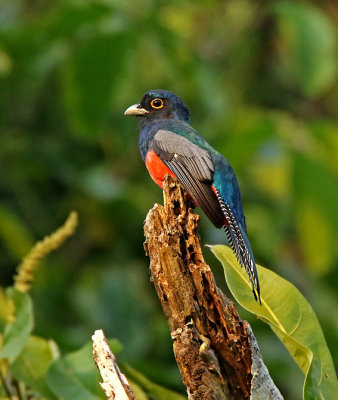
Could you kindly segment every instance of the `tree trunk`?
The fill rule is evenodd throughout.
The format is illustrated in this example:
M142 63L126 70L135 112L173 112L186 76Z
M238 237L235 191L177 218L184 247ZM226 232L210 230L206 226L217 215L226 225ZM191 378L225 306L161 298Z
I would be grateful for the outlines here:
M240 319L233 303L217 288L211 269L204 261L197 233L199 218L188 205L184 191L177 181L167 175L164 185L164 207L156 204L149 212L146 218L144 229L146 238L145 249L150 258L151 280L154 284L170 328L175 357L188 392L189 399L229 399L233 400L254 399L283 399L274 385L261 359L258 347L248 323Z

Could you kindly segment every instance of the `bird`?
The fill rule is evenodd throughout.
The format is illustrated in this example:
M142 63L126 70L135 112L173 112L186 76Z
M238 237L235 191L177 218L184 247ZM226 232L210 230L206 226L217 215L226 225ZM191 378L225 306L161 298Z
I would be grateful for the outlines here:
M154 89L146 92L139 103L132 105L125 110L124 114L128 116L137 116L139 124L139 147L142 158L151 177L161 189L167 173L179 181L192 200L195 206L199 206L216 228L224 228L228 242L240 265L244 267L249 278L255 300L261 304L260 288L257 270L253 254L248 237L245 219L243 211L240 191L235 173L228 160L208 143L190 124L190 113L188 108L180 98L172 92L166 90Z

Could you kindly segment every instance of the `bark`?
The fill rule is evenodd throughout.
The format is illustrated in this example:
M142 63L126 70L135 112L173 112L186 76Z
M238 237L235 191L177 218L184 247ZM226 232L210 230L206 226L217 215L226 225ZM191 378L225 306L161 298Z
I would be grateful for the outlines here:
M136 398L125 375L121 373L116 361L116 359L110 348L105 336L103 330L96 330L92 336L93 344L93 358L99 370L103 380L100 384L108 400L136 400Z
M270 378L265 367L261 368L261 359L257 345L247 322L240 319L234 305L217 287L211 269L204 261L198 237L198 228L199 216L190 208L183 189L177 181L167 175L164 185L164 207L156 204L149 212L146 218L144 229L146 238L145 249L150 259L151 280L155 287L170 328L175 357L188 392L189 399L226 399L237 400L249 399L254 386L253 377L259 376L262 381L257 380L261 395L262 387L267 386L262 397L251 397L251 398L278 399L282 398ZM253 365L259 365L258 371L253 369ZM264 375L260 374L264 370Z

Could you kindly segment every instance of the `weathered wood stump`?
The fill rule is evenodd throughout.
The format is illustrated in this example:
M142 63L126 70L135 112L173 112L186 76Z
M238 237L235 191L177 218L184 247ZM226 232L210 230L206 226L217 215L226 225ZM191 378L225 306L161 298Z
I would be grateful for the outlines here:
M187 204L184 191L177 181L167 176L164 185L164 206L156 204L147 215L144 228L146 240L145 249L150 258L151 280L154 284L168 322L174 344L174 353L190 399L250 399L251 381L252 352L247 329L248 325L246 321L241 320L232 302L217 288L211 269L204 261L197 233L199 218Z

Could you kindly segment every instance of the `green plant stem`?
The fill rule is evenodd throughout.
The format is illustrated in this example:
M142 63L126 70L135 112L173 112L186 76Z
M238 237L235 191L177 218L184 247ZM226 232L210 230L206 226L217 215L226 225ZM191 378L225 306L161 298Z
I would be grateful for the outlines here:
M22 387L23 386L19 384L21 383L17 381L14 381L14 385L16 389L18 398L20 400L26 400L26 397L24 393L23 395Z
M0 367L0 379L2 383L6 393L9 398L12 399L13 397L11 391L6 382L6 380L2 372Z

